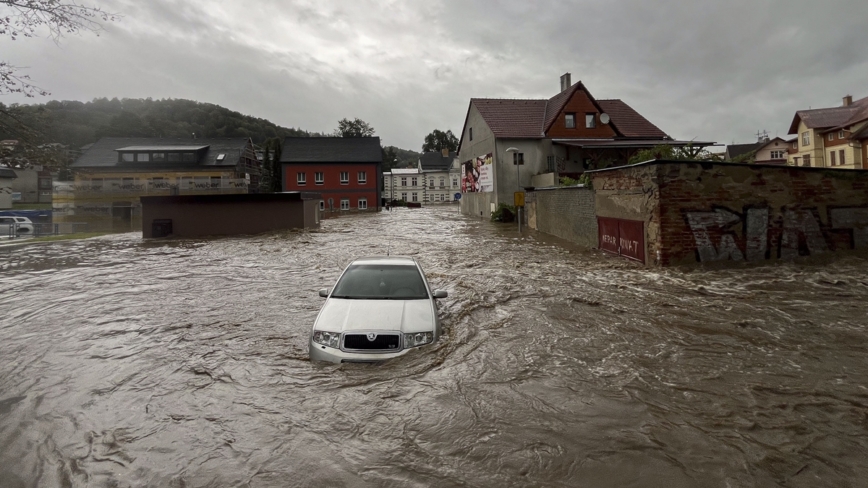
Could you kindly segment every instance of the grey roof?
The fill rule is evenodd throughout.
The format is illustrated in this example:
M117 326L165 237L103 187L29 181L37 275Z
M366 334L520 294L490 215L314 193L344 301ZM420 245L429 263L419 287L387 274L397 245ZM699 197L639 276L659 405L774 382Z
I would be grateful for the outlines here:
M743 144L731 145L727 145L725 153L727 159L732 159L739 156L755 151L766 144L765 142L755 142L757 143Z
M419 160L423 170L446 170L450 169L457 155L455 152L450 152L448 156L444 157L441 152L427 152L421 155Z
M13 179L17 178L17 174L11 169L7 168L0 168L0 178Z
M133 168L140 169L144 168L155 169L200 169L212 167L232 167L236 166L250 141L249 138L204 139L195 139L196 144L192 145L190 139L142 138L121 138L107 137L99 140L86 150L82 154L70 167L74 169L89 168ZM133 162L118 163L118 150L189 151L194 147L207 147L197 162ZM222 160L217 160L220 153L225 155Z
M283 142L280 163L382 163L382 153L379 137L286 137Z
M206 145L198 145L194 146L190 145L185 146L183 145L152 145L150 146L131 146L115 149L118 151L198 151L210 147Z
M849 106L844 106L797 111L791 124L788 134L796 134L798 130L799 122L804 122L807 127L811 129L842 128L853 124L868 118L868 97L853 101Z

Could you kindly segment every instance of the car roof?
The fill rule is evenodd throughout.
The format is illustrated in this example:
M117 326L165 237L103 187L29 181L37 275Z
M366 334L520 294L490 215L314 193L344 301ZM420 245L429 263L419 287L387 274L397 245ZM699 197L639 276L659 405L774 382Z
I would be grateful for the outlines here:
M377 257L372 257L356 258L350 265L359 264L395 265L415 265L417 264L415 259L411 257L397 256L381 256Z

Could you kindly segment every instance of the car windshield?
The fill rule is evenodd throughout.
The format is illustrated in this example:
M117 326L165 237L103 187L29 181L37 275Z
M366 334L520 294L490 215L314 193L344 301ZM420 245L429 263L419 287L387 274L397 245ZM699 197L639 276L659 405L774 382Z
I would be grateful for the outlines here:
M427 299L428 295L422 278L416 266L410 265L394 265L365 264L350 266L337 284L332 294L332 298L360 299L395 299L399 300L414 299Z

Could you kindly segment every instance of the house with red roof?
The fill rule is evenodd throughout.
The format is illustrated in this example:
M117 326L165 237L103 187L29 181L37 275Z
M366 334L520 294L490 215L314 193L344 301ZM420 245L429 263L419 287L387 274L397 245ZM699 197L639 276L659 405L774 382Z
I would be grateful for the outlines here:
M797 136L787 160L790 165L810 167L833 167L843 169L868 169L868 97L853 101L852 96L843 96L843 104L837 107L803 110L796 111L788 133Z
M548 99L504 99L474 98L470 100L459 144L458 156L462 166L462 213L486 217L490 215L499 202L512 204L514 192L526 187L555 186L561 176L579 177L584 171L626 164L636 152L661 145L684 146L709 146L714 142L681 141L675 140L620 99L596 100L581 81L572 85L570 72L561 76L561 92Z

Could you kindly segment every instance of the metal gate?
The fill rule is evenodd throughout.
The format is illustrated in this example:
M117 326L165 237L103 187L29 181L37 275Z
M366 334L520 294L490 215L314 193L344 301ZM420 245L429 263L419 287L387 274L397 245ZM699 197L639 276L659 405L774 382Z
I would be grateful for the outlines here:
M599 248L605 251L634 260L645 263L644 222L604 217L598 217Z

